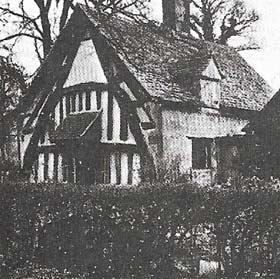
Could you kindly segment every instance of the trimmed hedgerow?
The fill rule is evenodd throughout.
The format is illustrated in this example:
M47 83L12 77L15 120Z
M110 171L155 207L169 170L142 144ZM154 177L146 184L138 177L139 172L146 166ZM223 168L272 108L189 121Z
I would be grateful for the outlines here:
M90 278L194 278L199 276L201 272L199 268L201 260L218 263L215 273L218 278L274 278L278 278L280 269L280 227L279 220L280 198L278 182L267 183L254 179L239 182L238 188L227 185L210 189L200 188L194 185L145 185L129 188L109 186L92 186L41 184L13 184L0 186L0 260L2 274L11 278L33 278L21 276L26 270L30 270L29 263L40 264L39 272L55 271L53 275L38 276L34 273L34 279L41 278L71 278L68 271L75 276ZM14 277L16 269L18 276Z

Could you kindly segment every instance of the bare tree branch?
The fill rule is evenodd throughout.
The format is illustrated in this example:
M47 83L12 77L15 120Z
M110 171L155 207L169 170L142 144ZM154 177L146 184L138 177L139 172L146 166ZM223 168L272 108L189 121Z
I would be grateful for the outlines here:
M42 41L42 38L39 37L32 34L20 32L21 33L17 33L6 37L2 39L0 39L0 43L19 37L27 37L38 40Z
M42 58L46 57L50 50L58 34L56 34L62 30L68 20L71 9L74 9L74 0L28 0L31 2L39 9L39 16L35 17L27 12L24 5L24 0L17 0L19 4L19 10L11 9L9 5L0 7L1 14L0 15L0 22L3 20L9 22L13 22L18 29L13 33L9 34L0 41L2 43L17 38L24 37L28 37L34 40L34 44L35 52L40 62L42 62ZM151 0L84 0L87 5L92 4L97 12L103 20L103 24L106 24L106 20L108 20L115 14L122 14L132 19L141 21L146 20L146 4ZM56 3L58 15L53 21L52 16L52 3ZM41 57L41 48L43 51L43 57ZM13 42L16 44L17 40Z
M192 0L192 3L197 14L191 14L191 28L194 33L200 38L210 41L217 42L223 44L228 44L229 39L236 36L241 36L250 28L259 20L259 17L255 10L251 10L246 7L244 0Z

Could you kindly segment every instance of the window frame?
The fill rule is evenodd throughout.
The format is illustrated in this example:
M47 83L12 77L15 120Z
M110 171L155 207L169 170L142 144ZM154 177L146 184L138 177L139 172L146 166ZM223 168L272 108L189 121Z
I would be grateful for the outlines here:
M195 169L201 170L206 169L211 169L212 167L212 147L213 139L209 138L193 138L192 141L192 168Z

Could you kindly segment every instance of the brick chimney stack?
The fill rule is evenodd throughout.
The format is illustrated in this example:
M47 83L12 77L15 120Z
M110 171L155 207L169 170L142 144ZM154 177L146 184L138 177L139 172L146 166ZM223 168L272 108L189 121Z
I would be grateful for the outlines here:
M192 0L162 0L163 16L163 24L174 30L181 32L185 32L189 34L190 34L190 1Z

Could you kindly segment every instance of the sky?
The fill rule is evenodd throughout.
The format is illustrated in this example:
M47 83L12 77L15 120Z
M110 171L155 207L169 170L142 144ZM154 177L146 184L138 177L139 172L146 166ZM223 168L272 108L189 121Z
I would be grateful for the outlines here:
M261 48L260 50L246 51L239 52L246 60L272 87L275 91L280 89L280 0L246 0L248 6L254 8L260 14L260 19L256 27L255 36ZM152 8L152 14L155 19L161 21L162 17L161 0L151 0Z
M250 65L254 67L257 72L270 84L275 91L280 88L280 21L280 5L279 0L246 0L248 6L256 9L260 16L260 20L257 24L255 33L254 35L261 48L260 50L246 51L241 52L241 54L247 61ZM32 54L33 48L26 42L22 42L16 49L18 59L21 64L26 67L29 72L33 71L37 66L37 64L33 62L37 59ZM151 16L158 21L162 21L161 0L151 0ZM27 2L31 4L30 0ZM1 3L4 0L0 0Z

